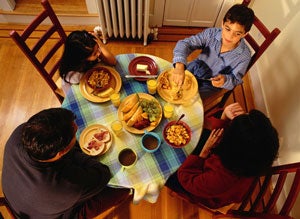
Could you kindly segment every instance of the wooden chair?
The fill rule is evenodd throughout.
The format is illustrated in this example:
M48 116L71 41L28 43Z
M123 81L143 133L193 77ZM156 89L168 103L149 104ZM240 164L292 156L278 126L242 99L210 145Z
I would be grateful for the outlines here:
M277 166L272 167L268 173L255 178L252 184L247 192L245 197L241 203L229 205L218 209L211 209L200 203L193 203L188 196L171 191L171 194L197 205L199 208L207 210L211 212L213 216L212 218L225 218L262 219L293 219L289 215L295 203L300 190L300 162L295 163ZM279 210L280 203L282 203L281 207ZM284 194L285 190L288 193Z
M252 29L254 29L255 26L257 30L264 38L265 39L261 42L257 40L255 40L255 37L250 33L246 35L245 39L249 45L253 50L253 54L252 55L251 60L247 68L246 72L250 71L249 70L261 56L271 44L280 33L280 30L277 28L275 28L271 31L267 28L259 18L255 16L254 21ZM206 113L217 107L219 108L223 108L230 95L234 93L235 88L232 90L226 90L224 89L208 98L207 98L203 100L204 109L205 113ZM248 5L251 1L252 0L244 0L242 4ZM244 110L248 111L248 109L246 105ZM241 85L242 93L244 93L243 88Z
M23 52L35 67L50 87L55 94L58 99L62 103L64 96L62 89L60 88L61 84L60 78L57 71L59 67L60 60L61 54L59 50L61 49L65 42L67 37L65 32L60 23L54 11L48 1L49 0L42 0L41 3L44 9L25 29L21 34L14 30L11 31L10 36ZM29 38L36 38L36 35L41 31L44 33L38 37L37 41L34 46L30 46ZM51 26L42 24L46 19L51 21Z
M6 208L7 214L10 218L10 219L14 219L16 218L13 213L5 198L4 197L0 197L0 206L4 206ZM0 219L4 218L4 217L2 213L0 213Z

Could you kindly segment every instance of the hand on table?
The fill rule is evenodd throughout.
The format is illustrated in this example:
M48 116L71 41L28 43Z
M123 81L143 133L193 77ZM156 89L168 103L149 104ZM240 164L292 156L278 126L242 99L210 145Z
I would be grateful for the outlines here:
M206 158L207 158L211 151L211 149L218 145L223 135L224 130L223 128L221 129L213 129L202 150L199 155L199 157Z
M184 64L180 63L176 63L176 67L173 70L171 74L170 81L174 83L175 84L177 84L177 86L181 87L184 81L185 77L185 71Z
M226 79L225 75L220 74L216 76L212 78L211 77L211 82L214 87L219 87L219 88L223 86L226 80Z
M227 119L232 120L237 116L242 115L240 114L245 114L245 112L239 103L234 103L232 104L231 104L225 107L225 108L222 114L221 119L225 120Z

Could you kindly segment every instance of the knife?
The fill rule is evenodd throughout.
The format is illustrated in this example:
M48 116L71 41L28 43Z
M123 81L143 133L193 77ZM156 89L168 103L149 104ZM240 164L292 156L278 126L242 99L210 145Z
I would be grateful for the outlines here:
M158 76L156 75L125 75L125 78L155 78Z

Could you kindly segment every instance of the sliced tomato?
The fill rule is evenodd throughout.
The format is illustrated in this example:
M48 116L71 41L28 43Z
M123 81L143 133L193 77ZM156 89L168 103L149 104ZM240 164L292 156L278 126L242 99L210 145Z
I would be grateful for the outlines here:
M111 139L109 131L105 130L100 130L100 132L95 133L94 136L97 140L104 142L106 142L110 141L110 137Z

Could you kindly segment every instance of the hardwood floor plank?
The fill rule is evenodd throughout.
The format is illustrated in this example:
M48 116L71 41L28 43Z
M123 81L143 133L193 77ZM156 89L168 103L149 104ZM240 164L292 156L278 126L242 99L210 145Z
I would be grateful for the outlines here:
M88 13L86 5L86 2L82 0L62 0L64 1L58 0L49 0L50 3L56 13L56 14L61 15L67 14L80 15L87 15ZM30 14L37 15L43 8L39 1L35 0L16 0L16 5L14 11L10 12L6 11L2 13L15 14Z

